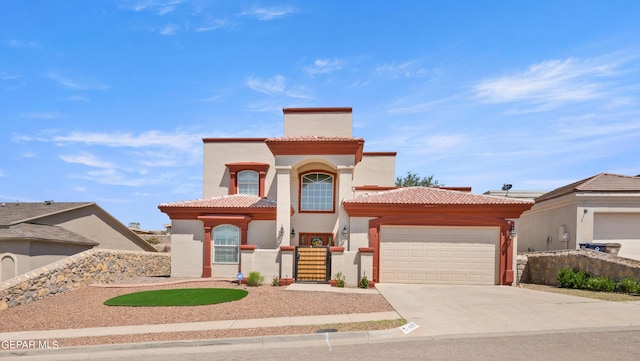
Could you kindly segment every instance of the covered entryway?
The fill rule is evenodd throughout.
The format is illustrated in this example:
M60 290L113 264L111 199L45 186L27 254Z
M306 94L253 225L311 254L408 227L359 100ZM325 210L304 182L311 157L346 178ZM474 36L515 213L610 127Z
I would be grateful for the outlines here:
M596 213L594 215L593 243L618 243L622 245L618 255L622 257L640 260L640 213Z
M382 225L380 229L380 282L393 283L457 284L482 285L493 285L498 284L498 276L500 233L500 227L484 227L468 226L464 227L450 226L404 226Z

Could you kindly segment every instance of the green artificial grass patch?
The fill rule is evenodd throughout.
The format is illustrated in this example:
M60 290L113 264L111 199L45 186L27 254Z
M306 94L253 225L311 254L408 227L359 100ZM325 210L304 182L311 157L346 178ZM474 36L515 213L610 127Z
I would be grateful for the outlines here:
M114 306L132 306L136 307L149 306L190 306L214 304L239 300L246 296L248 292L244 290L220 288L188 288L186 289L178 289L156 290L146 291L122 295L110 299L104 302L105 305Z

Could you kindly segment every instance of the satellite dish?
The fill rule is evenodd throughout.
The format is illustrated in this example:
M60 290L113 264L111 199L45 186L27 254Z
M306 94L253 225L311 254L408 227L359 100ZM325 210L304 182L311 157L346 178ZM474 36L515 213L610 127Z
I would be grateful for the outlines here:
M512 184L503 184L502 189L502 191L508 191L512 188Z

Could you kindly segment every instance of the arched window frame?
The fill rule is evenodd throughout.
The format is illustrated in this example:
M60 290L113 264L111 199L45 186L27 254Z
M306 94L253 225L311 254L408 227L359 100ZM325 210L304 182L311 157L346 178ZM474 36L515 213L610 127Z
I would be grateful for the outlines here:
M229 224L222 224L212 228L212 236L213 240L212 255L213 264L239 264L239 248L241 241L241 231L239 227ZM233 243L229 244L229 239L223 237L223 234L217 232L227 232L233 230L235 234L235 240L232 240ZM229 259L228 255L231 255L231 259Z
M241 162L239 163L231 163L225 164L229 172L229 190L228 194L231 195L239 194L238 177L238 173L248 170L258 172L258 196L262 198L266 198L265 182L266 184L266 175L270 164L251 162Z
M298 196L299 204L298 208L300 213L335 213L336 181L336 174L325 170L312 170L300 174L299 181L299 192ZM318 210L310 209L305 208L303 186L305 177L307 177L314 174L319 174L329 176L331 179L331 208Z

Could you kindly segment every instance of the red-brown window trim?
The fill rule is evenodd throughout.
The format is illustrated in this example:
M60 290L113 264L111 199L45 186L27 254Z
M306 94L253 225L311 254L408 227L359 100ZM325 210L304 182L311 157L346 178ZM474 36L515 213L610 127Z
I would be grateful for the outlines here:
M237 173L243 171L249 170L257 172L259 176L259 197L264 198L265 196L265 184L266 174L269 168L269 164L264 163L252 162L241 162L237 163L229 163L225 164L225 165L229 171L230 178L229 185L229 195L233 195L237 194L238 189L237 180Z
M329 171L321 169L317 169L313 170L310 170L303 173L299 174L298 183L299 184L298 191L298 205L299 213L323 213L328 214L335 213L336 203L336 197L337 177L336 173ZM302 207L302 199L301 195L302 191L302 179L305 175L319 173L329 175L332 177L333 188L332 205L332 211L325 211L303 210Z

